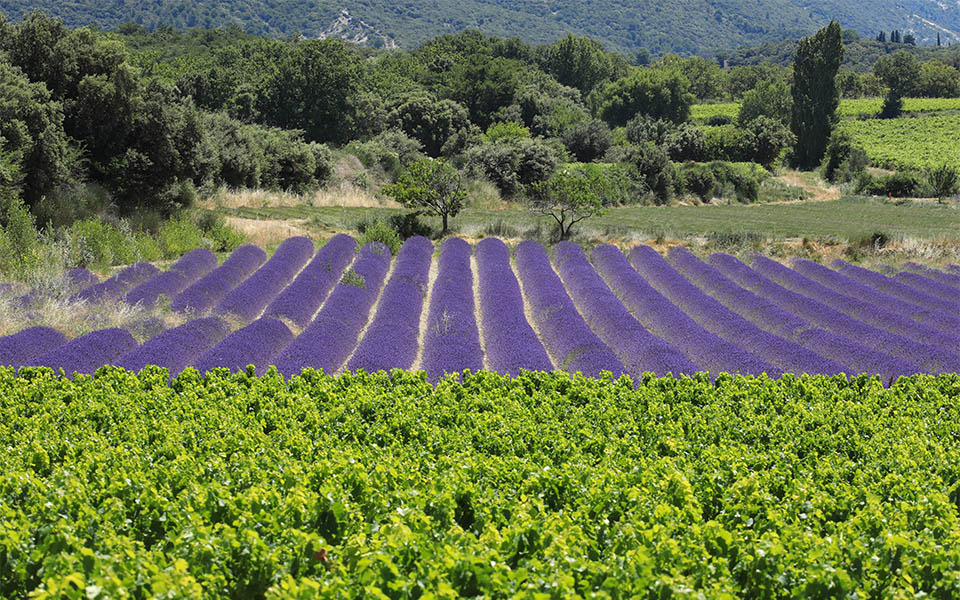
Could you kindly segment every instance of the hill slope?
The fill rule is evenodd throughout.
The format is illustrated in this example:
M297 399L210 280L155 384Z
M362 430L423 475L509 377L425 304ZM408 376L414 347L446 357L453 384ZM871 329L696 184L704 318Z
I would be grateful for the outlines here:
M489 34L519 37L531 42L549 42L570 32L602 40L609 49L631 54L643 46L657 54L668 52L697 53L804 36L833 18L867 36L894 29L914 33L920 43L934 43L939 32L944 41L960 41L960 4L918 0L878 0L870 3L847 0L672 0L668 3L637 0L584 0L577 2L553 0L411 0L399 4L390 0L221 0L158 0L147 3L131 0L0 0L0 12L17 21L36 9L61 18L71 27L92 25L109 30L129 21L153 29L160 26L213 28L235 23L250 33L283 37L299 33L308 37L336 36L375 46L415 46L437 35L475 28Z

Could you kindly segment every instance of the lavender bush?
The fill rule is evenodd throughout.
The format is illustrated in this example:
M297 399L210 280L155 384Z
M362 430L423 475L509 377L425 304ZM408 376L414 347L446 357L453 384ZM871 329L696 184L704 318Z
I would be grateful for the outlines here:
M183 313L187 312L202 313L214 305L224 296L238 285L263 263L266 257L265 251L253 245L244 245L233 251L230 256L218 267L188 287L174 298L171 304L173 310Z
M828 306L777 284L752 269L734 257L724 254L713 254L708 260L725 275L742 286L770 300L782 308L826 330L845 337L878 351L901 359L919 366L922 372L934 373L957 371L960 364L956 355L930 345L919 343L906 337L870 326Z
M674 247L667 253L671 264L689 280L726 307L765 331L797 343L820 355L851 367L851 373L879 374L887 382L891 382L901 375L910 375L921 371L919 366L866 347L850 339L813 326L808 322L781 308L769 300L740 287L711 265L705 263L682 247Z
M803 275L759 254L753 254L753 263L755 270L787 288L804 295L869 325L931 345L953 353L960 347L960 337L944 332L889 311L871 303L836 292L808 278Z
M867 285L877 290L924 308L938 307L947 308L946 304L940 299L908 285L893 277L899 272L885 265L882 274L865 268L850 264L838 258L831 265L844 275L863 284Z
M137 342L129 332L118 327L90 332L36 358L26 362L24 366L46 366L55 370L62 369L69 377L75 373L92 374L100 367L114 362L137 346Z
M590 327L611 350L620 358L626 369L635 380L639 380L643 373L650 372L660 376L668 374L691 374L702 370L675 347L650 333L635 319L598 274L579 245L571 242L562 242L553 248L553 262L568 292Z
M427 238L416 236L408 239L398 253L393 272L384 289L374 318L347 365L350 370L362 369L369 372L388 371L394 368L409 369L415 360L419 347L419 327L422 308L429 281L429 272L434 246Z
M338 234L332 238L319 250L311 261L290 285L285 288L271 303L264 312L264 316L288 319L302 329L308 325L335 284L339 281L346 266L354 259L357 247L357 241L345 234Z
M129 290L135 286L159 274L159 269L150 263L142 262L128 266L115 275L100 283L89 286L72 296L71 300L84 300L92 302L104 302L120 299Z
M689 359L707 370L714 376L722 372L746 374L757 374L766 373L772 377L779 377L780 370L736 345L721 338L703 328L659 293L637 273L620 250L610 245L602 245L595 248L592 254L593 263L610 288L631 312L651 333L665 340L684 353Z
M627 372L624 365L590 328L579 313L564 288L563 284L551 266L549 258L541 245L531 241L519 243L515 250L516 265L523 292L531 307L533 320L545 348L550 354L556 367L572 373L579 372L586 376L595 377L608 370L616 378Z
M503 242L495 238L485 238L474 247L478 271L477 278L480 302L479 306L488 366L492 370L502 374L518 375L521 370L542 371L552 371L553 366L545 349L525 317L524 304L519 284L510 265L510 250Z
M850 293L908 317L941 330L955 334L960 334L960 317L947 314L950 305L939 298L918 290L890 277L848 263L837 258L832 265L840 271L837 277L821 274L816 280L842 293ZM818 269L808 269L811 275L817 275ZM846 288L838 287L846 284ZM832 281L832 286L826 281Z
M282 242L271 258L254 273L222 298L213 310L213 314L230 315L245 324L255 320L268 304L272 300L288 285L314 253L313 243L307 237L291 237Z
M139 347L119 358L115 364L129 370L138 372L148 365L154 365L167 368L170 376L174 377L193 361L220 341L229 331L226 323L219 318L208 317L192 320L180 326L163 332L149 340Z
M370 242L362 248L351 270L344 277L331 293L314 320L278 358L276 362L279 372L288 377L298 374L306 367L321 369L328 373L337 372L355 349L360 332L368 319L370 310L377 297L390 263L390 253L386 246L378 242Z
M67 343L65 336L60 332L48 327L36 326L22 330L17 333L0 338L0 366L11 366L15 368L29 364L31 360L50 352Z
M926 276L916 273L904 271L896 274L895 279L909 286L939 299L944 303L942 309L952 314L960 314L960 292L951 286Z
M918 264L918 263L908 261L902 266L905 269L933 279L950 286L959 291L960 291L960 274L948 272Z
M431 295L427 327L424 338L421 365L429 381L436 382L446 373L458 373L466 369L477 371L483 369L483 355L474 310L474 301L470 260L472 248L466 241L450 237L442 246L438 262L438 272Z
M768 333L727 308L718 301L704 293L680 274L653 248L644 245L633 248L630 253L630 260L635 269L646 279L649 284L705 329L759 357L763 357L770 363L785 372L833 375L851 371L848 367L827 359L790 340Z
M146 306L154 306L161 295L171 300L189 285L216 267L217 263L216 256L210 251L206 249L197 249L186 253L165 271L153 278L140 284L127 293L124 300L129 304L135 304L140 303Z
M283 351L293 340L294 336L284 323L276 319L262 318L230 334L190 363L202 374L216 368L228 368L231 372L244 370L248 365L255 365L256 375L263 375L275 357Z

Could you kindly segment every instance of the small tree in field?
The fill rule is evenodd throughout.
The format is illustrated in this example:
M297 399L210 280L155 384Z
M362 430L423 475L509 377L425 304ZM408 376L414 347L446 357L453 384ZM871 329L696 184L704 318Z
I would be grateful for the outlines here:
M399 178L395 184L383 187L383 191L394 198L404 206L434 213L442 219L442 235L448 231L448 217L455 217L464 206L466 195L459 172L443 160L436 160L427 158L413 162Z
M603 192L605 187L602 174L596 166L580 170L567 169L551 176L548 180L531 184L528 190L528 207L534 212L550 216L557 222L560 240L565 240L569 237L571 226L585 219L602 214L604 210L603 201Z
M960 173L953 167L945 163L927 171L927 179L939 202L941 203L945 197L951 196L956 192L960 178Z

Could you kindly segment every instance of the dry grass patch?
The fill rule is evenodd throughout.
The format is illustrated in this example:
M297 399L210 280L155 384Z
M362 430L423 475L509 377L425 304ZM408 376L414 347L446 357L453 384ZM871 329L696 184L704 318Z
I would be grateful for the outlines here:
M303 226L305 222L301 220L265 220L235 217L226 217L227 224L244 235L250 243L263 247L277 245L289 237L302 236L312 237L310 231Z

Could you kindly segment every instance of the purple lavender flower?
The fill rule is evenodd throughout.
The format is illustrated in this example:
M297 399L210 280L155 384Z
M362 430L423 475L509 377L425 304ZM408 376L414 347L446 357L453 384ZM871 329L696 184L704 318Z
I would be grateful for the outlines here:
M610 245L600 245L593 250L592 258L598 272L637 320L652 333L668 342L681 351L693 362L707 369L713 377L722 372L759 375L765 373L772 377L780 376L780 370L736 345L721 338L703 328L658 292L634 270L620 250Z
M131 288L155 276L160 271L150 263L142 262L127 267L105 281L86 288L75 294L71 299L95 302L110 301L119 299Z
M668 374L692 374L702 370L680 351L668 343L650 333L630 313L597 273L578 244L570 242L562 242L554 247L553 254L554 264L567 290L590 327L617 355L635 381L639 381L643 373L652 372L660 376Z
M909 261L903 264L904 269L923 275L938 281L960 291L960 274L952 273L930 267Z
M306 367L321 369L328 373L333 373L341 367L356 347L361 330L368 320L370 310L377 297L390 263L390 252L382 243L370 242L363 247L353 266L335 288L321 308L316 318L278 358L276 362L279 372L288 377L298 374Z
M203 313L244 280L265 261L266 255L262 249L252 245L245 245L238 248L218 267L188 287L174 298L170 308L178 312L188 312Z
M140 303L147 306L153 306L161 294L170 300L199 278L217 266L216 256L210 251L206 249L197 249L186 253L165 271L133 288L125 297L125 303L134 304Z
M257 375L262 375L276 356L293 341L294 337L285 324L278 320L269 318L262 318L232 333L190 363L202 374L216 368L227 368L232 372L244 370L248 365L254 365Z
M368 372L387 371L394 368L409 369L415 360L419 346L419 326L424 297L427 291L433 244L424 237L417 236L407 239L397 256L393 272L383 291L376 314L367 331L347 365L348 370L362 369Z
M344 269L355 257L357 242L350 235L338 234L332 238L319 250L311 261L290 285L285 288L271 303L264 312L264 316L288 319L302 329L308 325L333 287L340 279Z
M783 309L833 333L849 338L867 347L918 365L923 372L933 373L957 371L960 367L960 361L956 355L930 345L920 343L903 336L870 326L822 303L779 285L744 264L734 257L724 254L713 254L708 261L725 275L742 286L773 302ZM801 276L784 267L779 267L801 279Z
M960 321L957 317L945 314L952 306L941 299L918 290L890 277L848 263L837 258L832 265L846 277L846 281L842 279L822 276L816 280L828 285L824 279L831 279L835 283L829 287L842 293L855 294L859 297L873 302L886 309L898 312L908 317L950 333L960 334ZM846 284L846 287L837 287Z
M764 331L701 291L680 274L658 253L649 246L636 246L630 253L631 263L649 284L708 331L750 352L758 357L765 357L768 362L785 372L834 375L851 370L834 361L826 359L794 342Z
M495 238L487 238L476 244L475 253L478 270L477 275L480 303L480 312L488 364L490 369L502 374L518 375L521 370L542 371L553 371L553 366L545 349L525 317L524 304L519 284L510 265L510 250L503 242Z
M939 299L943 302L942 309L953 314L960 314L960 291L951 286L926 276L917 273L909 272L901 272L895 275L895 279L904 283L909 286Z
M93 374L100 367L112 363L137 346L137 342L128 331L118 328L111 328L92 332L75 339L34 359L29 360L25 366L46 366L55 370L62 369L69 376L75 373Z
M456 238L450 238L443 245L439 256L437 277L431 295L427 327L424 338L421 364L429 381L436 382L446 373L458 373L466 369L477 371L483 369L483 356L475 317L470 258L472 249L466 241Z
M139 347L125 354L116 361L115 365L138 372L148 365L154 365L167 368L171 377L175 376L193 361L220 341L229 331L225 322L215 316L192 320L175 328L163 332L149 340Z
M869 303L834 291L808 278L803 275L761 255L753 254L753 267L760 273L769 277L782 285L871 326L911 338L915 341L938 347L954 355L955 359L960 359L955 353L960 346L960 337L947 333L917 322Z
M880 374L887 383L902 375L910 375L921 371L919 366L866 347L852 340L813 326L808 322L781 308L769 300L740 287L711 265L704 263L683 247L673 247L668 254L669 260L685 277L725 306L764 330L780 337L791 340L816 353L839 363L849 365L855 373Z
M795 260L793 264L794 270L811 279L837 292L860 302L867 309L871 304L883 310L936 329L956 339L958 349L960 346L960 318L947 315L936 309L922 307L885 293L814 262L805 260Z
M300 271L304 264L314 255L314 245L307 237L293 237L285 240L277 249L272 257L254 273L224 297L213 310L214 314L231 315L237 318L243 323L248 323L257 318L270 301L283 290Z
M98 277L86 268L75 268L67 271L65 275L69 284L74 292L79 292L86 288L99 283L100 281Z
M51 328L39 326L35 326L22 330L17 333L0 338L0 365L17 368L30 363L30 361L67 343L65 336L61 333Z
M531 307L533 320L545 348L551 356L557 368L591 377L600 376L603 371L609 371L616 378L626 372L624 365L590 328L579 313L565 290L562 282L553 269L543 246L531 241L519 243L515 250L516 265L523 292Z

